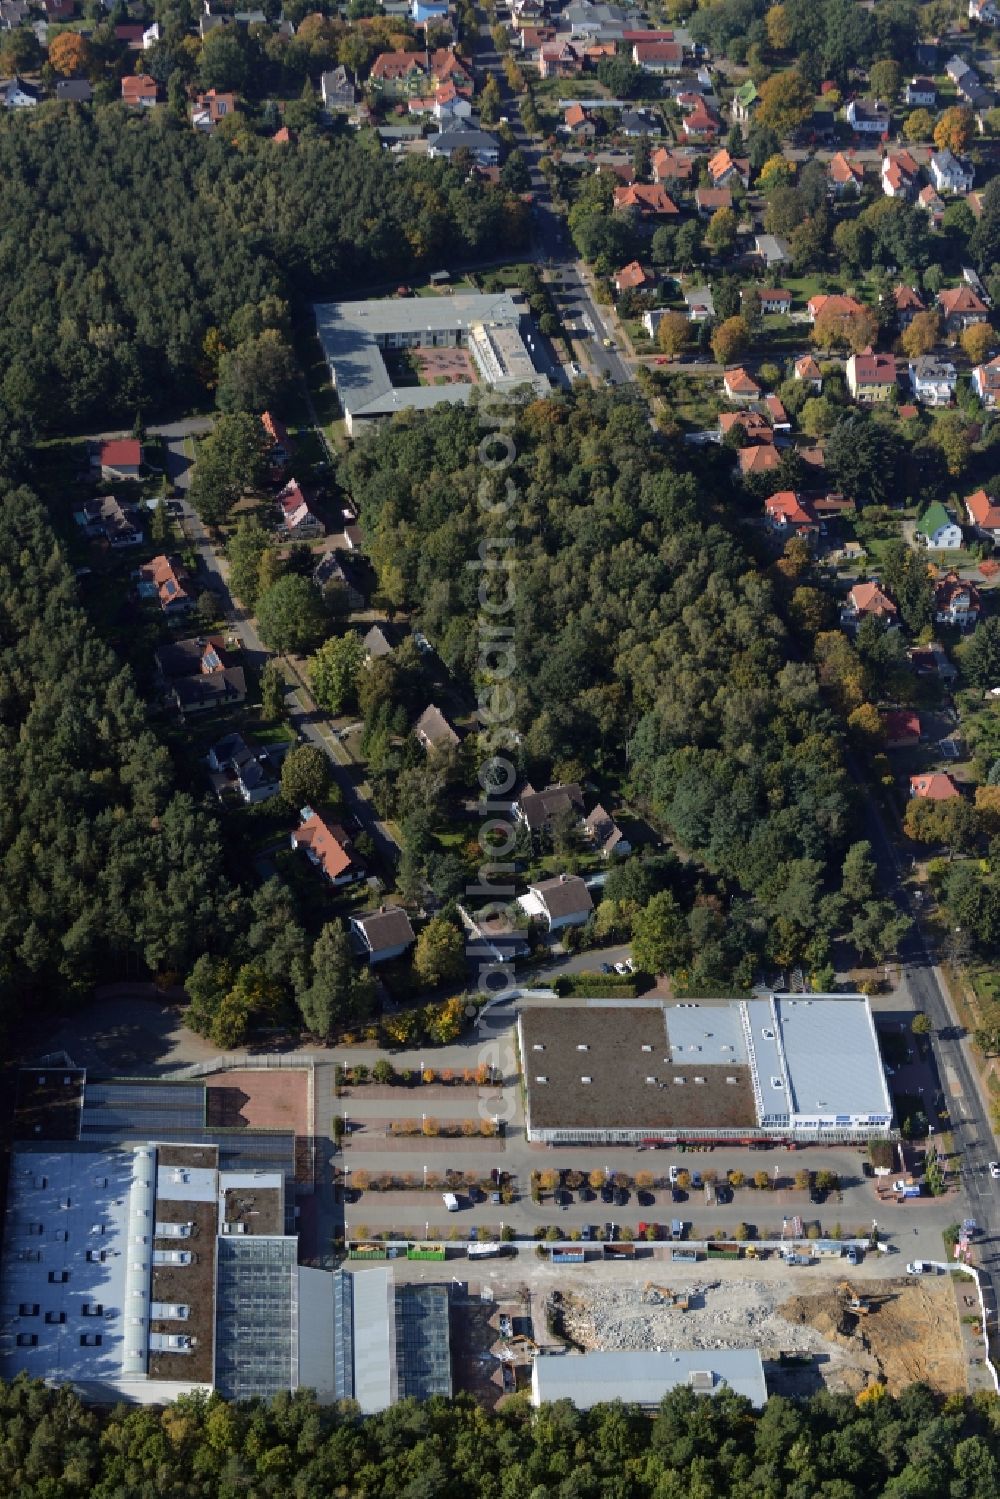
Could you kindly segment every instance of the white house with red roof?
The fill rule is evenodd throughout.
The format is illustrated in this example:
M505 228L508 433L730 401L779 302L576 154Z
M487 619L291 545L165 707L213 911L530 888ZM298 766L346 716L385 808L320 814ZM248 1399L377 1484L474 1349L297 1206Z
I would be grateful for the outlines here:
M885 709L879 713L885 739L886 748L891 749L913 748L919 745L921 738L921 722L919 714L912 709Z
M881 177L883 193L889 197L911 201L915 194L919 175L918 163L909 151L903 150L887 155L883 158L881 166Z
M681 44L673 41L637 41L633 44L632 55L633 63L648 73L659 75L680 73L683 66L684 56Z
M680 211L660 184L633 184L615 189L613 204L615 211L636 210L642 218L675 217Z
M820 533L820 523L810 502L794 491L788 490L775 493L766 500L764 506L765 516L772 529L784 535L791 534L812 538Z
M818 362L810 353L797 358L794 367L794 378L809 384L814 391L819 394L822 390L823 378Z
M984 490L981 489L965 498L965 506L970 522L982 536L995 541L1000 539L1000 504Z
M988 362L975 367L972 373L972 385L983 405L990 409L995 409L1000 401L1000 356Z
M960 796L959 788L950 775L945 772L928 772L910 776L910 797L936 801L947 800Z
M987 321L988 315L987 308L978 295L968 285L964 285L940 291L937 300L946 328L950 332L961 332L967 327Z
M960 578L956 572L950 572L936 584L934 601L935 619L939 622L965 629L975 625L980 615L981 607L979 592L974 584Z
M718 135L721 127L718 116L709 107L699 94L696 105L684 116L682 123L682 132L687 140L707 142L714 140Z
M180 614L191 608L194 601L184 586L184 575L176 560L161 554L141 566L135 575L140 598L156 599L162 612L168 615Z
M926 311L926 306L915 288L904 284L900 284L894 288L893 296L896 313L897 326L902 330L906 328L917 314Z
M350 851L350 839L341 827L330 825L308 805L300 810L300 825L292 831L290 838L291 848L303 850L312 863L319 868L334 887L340 887L350 883L361 876L362 872Z
M761 397L761 386L742 366L726 371L723 377L723 387L727 398L737 404L753 403Z
M750 169L749 158L733 158L727 149L721 148L709 158L708 165L709 174L715 187L732 186L738 183L745 188L749 187Z
M895 604L876 582L860 582L852 586L841 614L842 623L851 623L859 621L865 617L873 617L890 622L896 622L898 612Z
M278 494L277 501L280 508L282 527L286 534L296 540L307 539L325 535L325 525L311 509L299 484L293 477Z
M103 479L126 478L139 478L143 460L141 442L135 438L106 440L99 445L93 461L101 470L101 475Z
M829 162L828 172L831 192L835 198L843 198L849 196L856 196L860 191L864 182L864 169L853 157L842 152L836 152Z

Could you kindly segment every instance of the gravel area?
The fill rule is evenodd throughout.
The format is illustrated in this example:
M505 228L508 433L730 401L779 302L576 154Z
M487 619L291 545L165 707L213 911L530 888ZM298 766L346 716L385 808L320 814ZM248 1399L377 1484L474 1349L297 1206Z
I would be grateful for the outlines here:
M656 1290L602 1285L599 1300L592 1301L574 1293L563 1294L564 1331L575 1341L587 1348L603 1350L640 1350L675 1344L702 1349L757 1346L763 1355L783 1349L814 1352L828 1352L830 1344L813 1327L792 1324L778 1313L789 1287L755 1280L737 1282L730 1279L724 1283L708 1280L688 1287L678 1281L676 1289L688 1293L691 1305L687 1312L668 1306ZM668 1276L655 1285L670 1287Z

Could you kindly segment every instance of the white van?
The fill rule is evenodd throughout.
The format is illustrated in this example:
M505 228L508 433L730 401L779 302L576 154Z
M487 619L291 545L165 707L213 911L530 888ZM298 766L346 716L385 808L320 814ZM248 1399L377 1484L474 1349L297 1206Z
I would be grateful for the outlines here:
M443 1201L446 1209L450 1212L459 1210L459 1202L457 1196L452 1193L448 1192L443 1194Z

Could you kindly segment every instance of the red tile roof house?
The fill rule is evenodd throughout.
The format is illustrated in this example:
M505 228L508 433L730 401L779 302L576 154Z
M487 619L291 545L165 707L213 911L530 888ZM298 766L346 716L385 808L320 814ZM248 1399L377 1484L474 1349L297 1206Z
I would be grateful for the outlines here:
M312 863L320 868L334 887L341 887L359 877L361 873L344 843L327 823L308 806L304 806L300 813L300 826L292 831L290 838L291 847L296 850L303 849Z
M793 491L780 491L769 497L764 504L765 515L772 529L783 534L794 533L808 538L819 534L820 524L810 502Z
M823 377L819 366L813 355L807 354L796 360L794 367L794 377L809 384L818 393L822 391Z
M834 155L829 164L828 172L832 192L835 197L839 198L849 195L856 195L864 184L864 167L841 152Z
M790 290L783 288L756 288L762 312L766 314L787 314L790 310L794 296Z
M142 443L135 439L117 439L104 442L99 446L92 463L100 467L102 478L106 479L123 478L138 478L142 467Z
M897 616L897 609L894 603L881 589L878 584L871 582L856 583L851 589L841 615L842 622L851 623L869 616L895 623Z
M292 446L286 425L266 410L261 417L261 423L265 433L270 440L269 460L273 466L282 467L292 458Z
M969 286L964 285L939 292L937 300L944 320L946 330L950 332L960 332L969 326L987 321L987 309L981 300Z
M678 215L679 210L665 191L660 185L635 184L631 186L616 188L614 192L614 211L637 209L641 218L653 218Z
M380 53L372 65L369 77L370 85L375 92L390 98L401 98L414 94L423 93L429 71L423 54L402 51Z
M787 413L780 399L775 394L769 394L764 399L764 406L775 432L791 431L791 423Z
M919 714L914 711L905 709L892 709L879 712L885 739L885 746L889 749L913 748L919 745L921 737L921 724Z
M698 188L695 193L695 202L698 213L702 217L710 217L721 208L731 209L733 204L732 193L729 188Z
M734 403L745 404L756 401L761 396L761 387L745 369L739 367L734 369L726 371L723 378L723 386L727 398Z
M715 139L720 129L720 123L718 118L708 107L699 95L697 104L683 117L682 130L685 137L690 140L710 141Z
M895 357L889 353L874 352L869 348L860 353L851 355L846 364L847 383L852 396L861 402L877 402L887 400L895 389L897 381Z
M297 540L325 535L325 527L317 515L311 510L299 484L293 477L278 494L277 500L281 513L281 523L285 534Z
M910 776L910 796L931 800L947 800L960 796L959 788L947 772L932 772Z
M745 478L772 474L780 467L781 457L772 441L745 447L738 451L736 468L740 478Z
M708 169L714 187L732 186L739 182L745 188L749 188L750 163L748 158L733 158L727 149L723 148L713 153L708 162Z
M893 294L897 324L900 330L905 330L916 315L926 310L924 302L914 288L901 284L895 288Z
M978 590L973 583L961 580L956 573L951 572L936 585L934 605L936 621L965 629L976 624L980 613L980 598Z
M126 105L142 107L154 107L157 102L157 85L155 79L147 75L124 76L121 81L121 94L122 100Z
M639 261L633 261L624 267L611 278L617 294L630 291L637 292L646 292L655 291L657 280L654 274L645 270Z
M407 913L400 907L383 906L375 913L350 918L350 932L370 965L374 965L400 956L416 941Z
M693 179L698 159L698 154L674 151L661 147L654 152L651 160L652 172L655 181L660 182L666 181L685 184Z
M583 71L584 61L581 51L577 46L565 40L550 42L540 45L538 56L538 69L540 78L575 76Z
M156 599L162 611L167 614L180 614L191 608L194 600L182 585L183 574L179 566L171 559L161 554L141 566L135 575L140 597Z
M636 41L633 46L632 59L634 64L647 72L655 74L674 74L682 71L684 54L681 44L673 41L654 41L646 42Z
M192 124L194 129L206 133L211 133L224 118L238 113L238 103L236 94L231 92L219 92L213 89L198 96L192 106Z
M971 524L976 528L980 535L989 539L1000 540L1000 505L982 489L965 498L965 506Z
M882 158L881 176L883 191L886 196L902 198L908 202L914 195L919 174L919 166L911 154L905 150Z
M733 429L741 429L746 443L773 443L774 439L773 429L758 410L742 410L735 412L723 412L718 415L718 433L723 440Z
M581 104L575 102L566 109L564 117L564 126L567 131L579 137L591 139L597 134L597 124L587 113Z

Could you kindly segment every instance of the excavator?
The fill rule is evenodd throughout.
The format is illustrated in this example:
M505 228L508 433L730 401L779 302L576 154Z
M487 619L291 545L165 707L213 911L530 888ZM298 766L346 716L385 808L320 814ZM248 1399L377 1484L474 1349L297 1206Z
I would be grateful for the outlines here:
M685 1311L689 1310L689 1298L687 1294L678 1293L669 1288L647 1281L643 1288L643 1299L650 1304L663 1305Z

